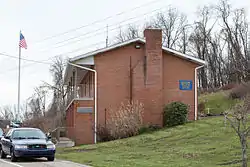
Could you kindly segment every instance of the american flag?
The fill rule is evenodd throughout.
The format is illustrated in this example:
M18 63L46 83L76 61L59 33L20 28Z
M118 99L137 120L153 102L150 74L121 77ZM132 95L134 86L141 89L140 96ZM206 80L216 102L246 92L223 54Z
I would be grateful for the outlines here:
M20 31L20 38L19 45L22 49L23 48L27 49L27 46L26 41L24 37Z

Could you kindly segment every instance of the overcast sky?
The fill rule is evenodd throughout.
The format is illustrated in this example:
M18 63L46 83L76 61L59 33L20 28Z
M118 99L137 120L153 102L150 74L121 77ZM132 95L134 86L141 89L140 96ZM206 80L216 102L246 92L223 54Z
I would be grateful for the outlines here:
M76 56L79 54L105 46L106 30L105 26L109 24L109 36L110 41L118 32L120 27L125 27L129 23L142 23L150 19L157 12L166 10L168 5L176 7L187 15L190 22L195 19L195 13L198 6L215 2L211 0L125 0L45 0L41 1L35 0L0 0L0 53L5 53L14 56L18 56L19 31L21 30L27 42L28 50L22 50L22 58L30 59L39 61L46 60L50 62L52 57L60 54L71 57ZM12 105L17 104L18 72L18 59L11 58L0 55L0 107L4 105ZM39 85L41 81L52 82L52 78L49 72L49 65L29 62L22 60L21 75L21 101L23 102L32 95L34 88ZM235 7L244 7L249 11L250 3L246 0L230 0ZM74 29L82 26L83 28L58 36L58 34ZM44 39L52 36L56 37L49 40ZM72 40L67 39L78 36L79 37ZM130 10L138 6L142 6L134 10ZM92 23L99 20L104 20L93 24ZM119 15L116 14L125 12ZM71 52L77 50L77 52Z

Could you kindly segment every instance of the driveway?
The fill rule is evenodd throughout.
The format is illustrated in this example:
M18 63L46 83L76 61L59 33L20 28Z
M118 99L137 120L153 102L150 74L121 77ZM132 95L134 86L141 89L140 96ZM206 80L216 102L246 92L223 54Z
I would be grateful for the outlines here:
M22 160L15 163L11 162L9 157L6 159L0 159L0 167L90 167L85 165L77 164L72 162L61 160L56 160L56 158L54 162L49 162L45 159L40 159Z

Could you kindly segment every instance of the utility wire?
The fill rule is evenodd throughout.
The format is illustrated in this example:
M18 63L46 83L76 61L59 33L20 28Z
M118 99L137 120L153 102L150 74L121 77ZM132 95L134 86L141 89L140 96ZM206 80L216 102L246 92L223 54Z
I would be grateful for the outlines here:
M41 61L31 60L31 59L20 58L22 60L33 62L37 63L48 64L52 64L47 62ZM0 55L11 58L20 59L18 58L20 57L9 55L10 54L0 53Z
M62 43L66 43L58 46L52 47L50 47L50 48L38 51L39 52L47 52L53 49L56 49L69 44L74 44L76 43L87 37L88 39L92 37L95 37L104 33L106 33L106 26L95 30L90 31L86 33L76 36L60 41L54 44L55 45L61 44ZM138 18L140 18L132 22L127 23L123 25L122 26L127 26L131 24L137 23L139 21L144 19L140 17L142 17L148 15L161 10L165 8L167 8L167 6L163 6L165 7L158 8L149 12L144 13L133 17L127 18L129 19L124 19L124 20L117 23L116 23L109 25L109 27L116 26L116 28L109 29L109 31L113 31L117 29L120 29L121 27L121 25L117 26L116 25ZM102 31L100 32L98 34L98 31ZM72 42L70 41L73 40ZM94 35L91 35L92 34ZM74 40L75 39L77 40Z
M78 51L84 48L95 45L99 45L103 43L104 42L99 42L97 43L83 47L81 47L69 52L60 54L52 57L46 60L40 61L28 59L22 58L21 59L26 61L33 62L32 64L22 66L22 68L30 66L36 63L44 64L48 64L51 65L51 63L44 62L44 61L48 61L52 58L56 57L60 55L73 53ZM162 9L165 8L164 6L163 8L161 8L154 10L150 12L145 13L138 16L132 17L128 19L126 19L120 22L115 24L115 25L119 24L132 19L137 18L140 16L144 16L146 15ZM90 32L82 34L82 35L68 39L67 40L56 43L56 44L65 43L63 42L67 41L88 35L92 33L94 31L90 31ZM12 58L18 59L20 57L9 55L10 54L0 53L0 54L0 55ZM99 34L104 33L102 32L98 33L96 33L93 35L87 38L97 36ZM55 48L57 48L65 46L65 45L69 43L64 44L53 48ZM120 28L120 26L109 30L110 31L116 30L116 29ZM104 28L99 28L101 29L93 30L96 32L103 29ZM17 69L15 68L11 69L7 70L9 71L12 71ZM83 39L79 39L76 41L73 42L75 43L80 41ZM128 25L134 23L133 21L132 23L128 23L122 26ZM52 48L47 50L42 51L40 52L48 51L52 49L54 49ZM134 22L138 22L138 19L137 21ZM0 74L2 74L1 71ZM110 26L113 26L114 24L113 25Z
M49 61L53 58L57 57L58 56L65 55L79 51L87 47L101 45L99 44L104 44L104 41L101 41L103 42L99 42L91 45L88 45L84 47L78 48L69 52L58 54L55 56L51 57L48 59L39 61L35 60L20 58L23 60L27 61L32 62L32 63L25 65L21 66L21 69L34 65L38 63L43 64L50 65L54 64L52 62L50 63L47 62ZM0 74L5 74L5 73L18 70L17 66L16 68L12 68L5 71L0 72ZM0 53L0 55L1 55L12 58L19 59L19 57L10 55L8 54Z
M22 58L20 59L27 61L33 62L33 63L28 65L25 65L21 68L33 65L34 62L35 63L46 64L51 65L51 63L44 62L44 61L48 61L52 58L56 57L60 55L73 53L78 51L86 47L87 46L83 47L82 47L69 52L60 54L52 57L46 60L40 61L28 59ZM138 15L134 17L129 18L119 22L120 23L115 23L110 26L112 26L125 22L129 20L131 20L137 18L141 16L144 16L160 10L166 8L166 6L164 7L153 10L149 12L144 13L140 15ZM54 45L62 43L85 36L98 31L103 30L103 27L96 30L85 33L79 36L72 37L63 41L57 43ZM0 53L0 55L6 56L7 57L14 58L18 59L18 57L14 56L8 54ZM102 32L98 33L96 33L93 35L87 38L97 36L99 34L104 33ZM136 21L128 23L122 26L125 26L139 21L140 20L136 20ZM92 46L98 45L104 42L100 42L95 44L89 45L87 47ZM115 29L121 28L120 26L109 30L110 31L117 30ZM57 48L65 46L65 45L69 43L67 43L56 47L53 47L56 48ZM74 43L81 41L83 39L77 39L79 40L72 42ZM42 52L47 51L53 49L54 48L50 48L51 49L40 51ZM11 71L16 69L10 69L7 71Z
M82 40L81 36L82 37L84 37L91 34L94 33L96 34L89 36L88 36L88 40L90 37L94 37L100 34L103 34L104 32L105 31L106 33L106 30L103 29L107 27L106 26L101 28L100 28L93 31L90 31L86 33L82 34L78 36L72 37L62 41L56 43L53 45L62 44L60 43L65 43L65 44L54 47L40 51L42 52L51 51L49 50L59 48L68 44L71 43L73 44ZM117 23L111 24L111 26L109 24L109 27L113 27L112 26L120 24L130 20L132 20L139 17L148 15L149 14L153 13L157 11L159 11L167 7L165 6L166 7L159 8L149 12L145 13L142 14L134 17L129 18ZM140 19L123 25L122 26L127 26L131 24L135 23L143 19ZM109 32L121 28L121 26L121 25L117 26L115 28L109 29ZM73 40L76 39L78 39L78 40L77 40L70 42L66 42L72 40ZM102 31L98 33L95 32L101 31L99 30L105 30L103 31ZM81 38L79 39L78 38Z
M162 0L153 0L155 1L150 1L150 2L136 7L128 10L126 11L121 12L111 16L107 17L103 19L97 20L89 24L86 24L76 28L71 29L67 31L53 35L54 36L47 37L43 39L36 42L34 43L40 43L40 42L55 38L56 37L64 35L69 33L73 31L76 31L83 28L93 25L97 23L105 21L109 19L123 14L129 12L136 10L145 6L147 6L157 2L159 2Z

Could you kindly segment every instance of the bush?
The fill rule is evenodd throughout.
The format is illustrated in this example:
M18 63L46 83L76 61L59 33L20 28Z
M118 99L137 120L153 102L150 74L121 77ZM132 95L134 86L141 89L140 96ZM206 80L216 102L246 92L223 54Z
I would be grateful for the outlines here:
M138 134L143 122L142 121L143 107L142 103L136 102L131 102L133 103L128 102L126 105L122 103L120 107L117 111L110 110L108 113L109 117L110 118L106 120L106 125L104 126L99 126L97 129L97 134L100 141L106 141L118 139L125 138L137 135Z
M198 105L198 112L201 113L205 113L205 102L200 102Z
M164 111L164 117L163 115L164 120L163 125L166 126L170 127L179 125L183 124L187 122L188 106L185 104L181 102L173 102L165 106Z
M156 131L162 128L158 125L150 125L148 126L144 126L139 129L139 134L148 133Z
M249 88L248 84L250 84L248 83L246 84L241 84L236 87L232 89L229 95L230 98L233 99L241 99L245 97L247 92Z
M220 88L220 90L230 90L238 86L237 84L231 83L226 85L225 85Z
M237 99L235 100L228 97L230 92L226 91L220 91L220 92L203 95L199 96L199 103L205 103L205 109L203 113L202 112L198 112L199 116L203 115L204 116L208 114L215 115L219 115L224 113L224 111L228 110L232 106L239 102L239 100ZM203 107L201 106L200 106L201 108Z
M97 131L98 141L104 142L113 140L113 138L110 133L110 131L107 127L99 125L98 127L97 125Z

